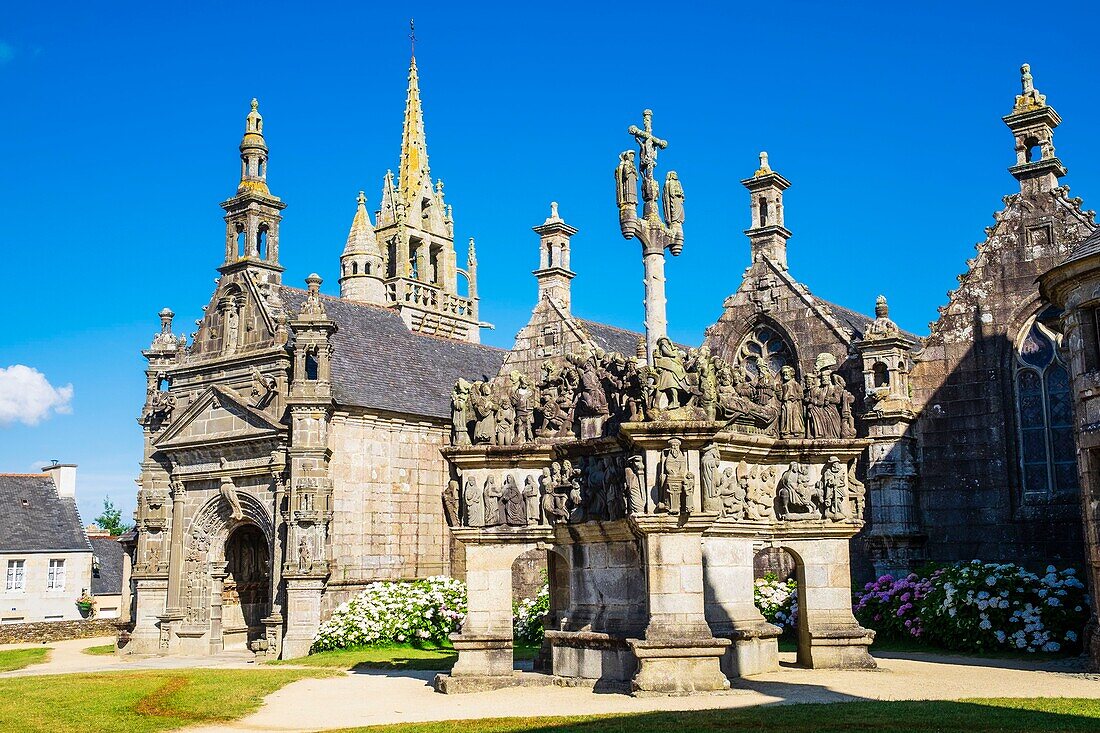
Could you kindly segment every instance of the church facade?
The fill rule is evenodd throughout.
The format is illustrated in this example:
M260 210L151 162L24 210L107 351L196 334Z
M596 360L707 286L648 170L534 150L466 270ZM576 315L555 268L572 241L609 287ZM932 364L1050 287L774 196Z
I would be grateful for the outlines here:
M522 424L547 424L546 410L571 414L569 405L540 405L535 387L579 355L599 355L603 379L636 380L653 346L639 333L579 318L571 312L569 242L576 231L553 206L545 222L533 228L539 239L538 302L510 351L480 345L476 254L472 240L459 268L452 212L430 174L415 58L410 68L399 173L387 173L373 222L361 192L340 263L340 298L321 295L319 276L307 277L305 290L284 284L279 257L279 226L285 205L267 185L268 150L256 101L246 120L238 192L225 202L225 252L214 293L190 339L173 333L173 312L161 311L161 329L147 350L147 400L139 421L145 437L133 554L133 608L119 648L132 653L209 654L240 647L277 658L307 654L318 625L341 602L373 580L464 574L464 550L448 528L458 522L457 505L446 500L454 477L440 451L454 439L455 384L504 384L522 400L497 400L496 432L487 442L523 441ZM1079 499L1066 375L1034 280L1096 228L1092 218L1058 181L1066 171L1054 153L1052 134L1060 119L1024 73L1022 94L1005 120L1016 140L1017 164L1010 169L1018 183L926 339L898 330L881 297L871 318L815 297L788 268L782 194L791 185L762 157L759 169L743 182L750 195L752 263L697 350L665 343L695 365L713 358L728 367L721 386L750 418L766 414L780 393L852 395L838 410L838 429L873 439L857 470L866 486L865 528L852 542L855 574L911 568L930 558L1079 562L1082 557ZM625 402L612 406L624 421L634 408ZM824 376L841 380L839 389L815 382Z

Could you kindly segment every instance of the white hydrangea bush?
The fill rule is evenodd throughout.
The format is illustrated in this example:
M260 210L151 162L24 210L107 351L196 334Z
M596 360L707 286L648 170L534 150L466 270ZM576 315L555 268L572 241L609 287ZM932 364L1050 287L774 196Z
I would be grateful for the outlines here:
M549 585L544 583L534 598L525 599L513 604L513 631L516 642L532 645L541 643L544 631L544 615L549 612L550 600Z
M422 580L393 582L374 582L334 611L332 617L321 625L313 642L312 652L390 643L442 643L459 628L467 610L467 589L462 581L443 576L434 576Z
M786 630L791 630L795 628L797 621L797 582L792 578L781 582L774 573L767 573L762 578L754 580L754 603L766 620Z

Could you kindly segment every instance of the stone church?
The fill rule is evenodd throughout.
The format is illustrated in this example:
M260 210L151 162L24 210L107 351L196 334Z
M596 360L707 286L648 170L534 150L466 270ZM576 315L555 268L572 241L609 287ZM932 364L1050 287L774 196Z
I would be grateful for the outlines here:
M549 218L533 229L539 237L538 302L510 351L481 345L476 253L471 238L463 267L459 267L452 211L430 173L415 58L410 67L398 174L386 173L380 202L372 217L361 192L340 262L340 298L320 294L320 277L308 276L305 290L283 284L278 231L285 204L267 188L268 148L255 99L240 146L240 184L226 202L224 255L215 292L190 338L173 333L173 312L161 311L161 329L147 350L147 400L139 421L145 436L133 553L133 608L119 643L125 653L211 654L236 647L287 658L307 653L318 625L335 606L374 580L464 573L464 549L451 535L455 507L441 499L452 477L440 451L451 439L453 385L510 380L529 385L579 352L606 354L626 372L648 355L643 334L576 317L571 309L569 242L575 231L552 205ZM752 263L697 351L723 360L760 385L787 369L800 381L816 378L826 357L854 394L859 433L875 440L858 468L867 488L866 526L854 542L855 574L912 568L925 560L973 559L1079 563L1082 558L1079 499L1068 382L1049 322L1058 315L1041 304L1035 280L1096 227L1092 218L1058 181L1066 172L1051 143L1060 118L1034 86L1025 65L1023 88L1005 122L1015 138L1019 191L1009 195L926 339L907 334L891 322L883 297L871 318L817 298L789 270L782 194L791 184L762 155L759 169L744 181L750 206Z

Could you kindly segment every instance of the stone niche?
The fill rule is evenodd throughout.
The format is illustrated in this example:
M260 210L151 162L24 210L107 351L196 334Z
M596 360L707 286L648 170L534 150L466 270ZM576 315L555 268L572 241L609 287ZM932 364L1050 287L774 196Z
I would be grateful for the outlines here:
M875 667L867 650L874 633L859 626L852 613L848 541L862 527L863 487L855 480L854 463L871 441L857 438L789 439L732 431L725 422L659 421L621 423L614 436L517 445L464 445L443 449L454 476L445 498L458 511L453 533L466 547L469 612L461 631L452 637L460 658L451 673L437 678L437 690L453 693L532 683L575 685L643 694L687 694L728 689L731 679L778 670L778 628L764 620L753 603L753 556L762 548L781 548L793 557L799 588L798 662L812 668ZM542 653L535 667L545 675L524 675L512 671L511 569L519 555L536 548L547 552L551 598Z

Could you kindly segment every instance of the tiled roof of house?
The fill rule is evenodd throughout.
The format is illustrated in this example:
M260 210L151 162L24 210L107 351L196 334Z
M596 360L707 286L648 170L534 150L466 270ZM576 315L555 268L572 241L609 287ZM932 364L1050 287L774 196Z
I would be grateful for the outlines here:
M333 340L332 380L336 403L427 417L449 418L452 387L460 377L470 381L496 377L507 352L494 347L417 334L409 330L397 312L385 308L327 296L322 296L326 314L339 325ZM307 291L283 286L280 294L290 314L297 314L305 299Z
M42 474L0 474L0 552L16 553L23 552L31 553L57 551L88 551L90 547L75 501L72 497L60 497L51 476Z
M90 538L93 554L93 570L91 582L91 595L116 595L121 593L123 574L123 547L115 537L104 538Z

